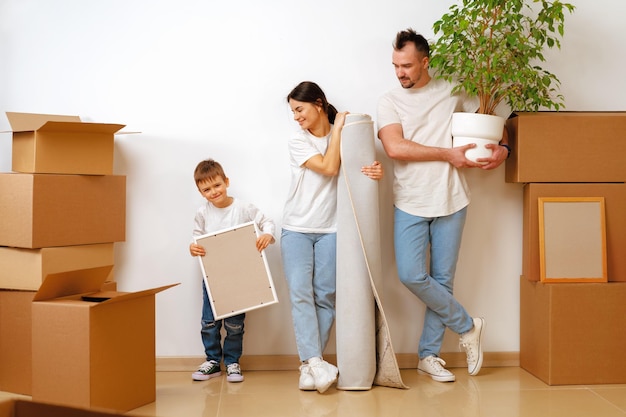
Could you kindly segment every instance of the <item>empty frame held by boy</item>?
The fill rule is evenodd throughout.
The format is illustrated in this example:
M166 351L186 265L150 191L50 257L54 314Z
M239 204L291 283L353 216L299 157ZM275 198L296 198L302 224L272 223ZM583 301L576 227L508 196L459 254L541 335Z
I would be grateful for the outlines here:
M247 222L237 226L193 238L195 242L205 248L206 255L199 258L210 303L215 320L221 319L255 309L267 306L278 302L275 289L264 251L259 252L256 247L256 241L259 231L254 222Z

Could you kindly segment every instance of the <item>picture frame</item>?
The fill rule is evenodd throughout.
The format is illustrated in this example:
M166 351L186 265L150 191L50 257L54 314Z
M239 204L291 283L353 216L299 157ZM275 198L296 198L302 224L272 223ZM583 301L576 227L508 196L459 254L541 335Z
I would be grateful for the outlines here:
M260 233L255 223L251 221L236 226L200 236L195 237L194 241L205 248L206 256L198 257L214 318L218 320L277 303L278 299L272 277L264 251L259 252L256 247L256 240Z
M601 197L538 197L540 265L540 281L545 282L607 282L605 199Z

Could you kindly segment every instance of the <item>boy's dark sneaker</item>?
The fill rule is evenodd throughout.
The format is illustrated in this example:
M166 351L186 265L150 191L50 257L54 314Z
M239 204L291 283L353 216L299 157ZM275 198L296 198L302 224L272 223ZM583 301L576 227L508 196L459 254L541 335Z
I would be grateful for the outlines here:
M221 372L219 363L213 360L205 362L199 366L198 370L192 374L192 379L196 381L201 381L208 380L215 377L221 376Z
M241 372L240 365L237 363L233 363L228 365L227 366L227 381L230 382L241 382L245 379L244 378Z

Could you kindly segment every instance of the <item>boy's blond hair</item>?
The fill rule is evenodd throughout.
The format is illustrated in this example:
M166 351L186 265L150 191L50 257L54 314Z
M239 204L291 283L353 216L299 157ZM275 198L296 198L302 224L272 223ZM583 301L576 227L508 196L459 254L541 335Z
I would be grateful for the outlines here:
M197 186L202 181L213 179L219 176L221 176L225 181L227 178L221 165L217 162L212 159L208 159L200 162L196 167L194 171L194 179Z

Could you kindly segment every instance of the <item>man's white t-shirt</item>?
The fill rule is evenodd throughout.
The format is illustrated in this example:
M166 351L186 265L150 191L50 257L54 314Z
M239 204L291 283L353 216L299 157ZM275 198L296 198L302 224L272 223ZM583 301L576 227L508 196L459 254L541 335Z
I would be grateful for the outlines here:
M312 157L318 154L325 155L330 139L330 133L323 137L317 137L305 130L299 130L289 142L291 182L287 200L284 207L283 222L282 227L287 230L304 233L332 233L336 231L337 176L326 176L304 167L303 164Z
M477 100L468 98L463 94L451 95L452 85L444 80L432 79L424 87L407 89L398 87L383 95L378 103L377 121L379 130L387 125L397 123L402 125L404 138L428 146L452 148L451 122L452 112L475 112L479 106ZM470 200L469 188L461 171L449 163L442 161L433 161L417 162L394 160L394 204L399 209L413 215L423 217L436 217L450 215L467 206Z

